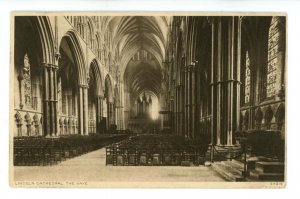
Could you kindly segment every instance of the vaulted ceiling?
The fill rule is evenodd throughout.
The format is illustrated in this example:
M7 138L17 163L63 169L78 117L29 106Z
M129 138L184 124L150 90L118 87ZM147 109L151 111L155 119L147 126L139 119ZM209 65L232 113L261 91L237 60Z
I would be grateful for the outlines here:
M168 27L170 23L170 17L150 16L116 16L112 17L107 17L102 19L102 30L109 31L112 38L112 43L113 51L117 52L119 56L119 63L118 63L120 74L133 94L138 95L143 91L148 90L158 94L161 86L161 70L165 57L168 35ZM140 56L141 52L146 52L149 58L134 60L134 56Z

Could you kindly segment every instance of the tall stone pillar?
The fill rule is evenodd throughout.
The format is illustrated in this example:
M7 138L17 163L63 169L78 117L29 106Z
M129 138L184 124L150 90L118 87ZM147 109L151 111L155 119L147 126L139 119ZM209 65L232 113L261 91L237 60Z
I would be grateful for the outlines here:
M114 125L114 109L113 111L114 107L113 102L108 102L108 110L107 112L108 116L107 114L108 122L108 129L110 129L110 127L113 123Z
M190 138L194 139L195 138L196 120L196 111L197 99L196 95L197 89L196 81L197 75L197 63L195 62L194 61L190 67L190 87L191 85L190 92L190 108L189 106L190 112L190 130L191 134Z
M216 97L217 97L216 103L217 109L216 119L217 127L217 145L220 145L221 143L221 132L223 129L221 125L223 124L221 123L223 118L222 116L223 112L222 107L223 109L222 101L223 103L222 96L223 81L222 64L222 40L222 22L220 18L218 21L217 27L218 25L217 32L217 41L218 43L216 51L217 53L217 93Z
M113 103L110 103L109 110L110 108L109 113L110 111L110 125L114 124L113 123L114 118L113 111Z
M87 135L88 135L89 132L88 125L89 127L88 122L88 88L89 87L85 86L83 88L83 109L84 121L83 119L84 125L83 124L84 128L83 131L84 133L82 134Z
M104 111L104 97L101 97L99 103L100 101L100 125L101 123L100 128L101 133L104 133L105 125L104 123L103 125Z
M102 133L101 121L102 121L103 114L102 109L103 111L102 107L102 103L103 97L101 96L97 96L96 101L96 107L97 105L96 111L97 109L96 114L96 133Z
M173 96L169 97L171 98L169 102L169 109L170 111L168 115L169 115L169 121L168 119L170 126L170 127L173 131L175 129L174 116L174 98Z
M109 130L110 124L110 106L109 108L110 105L108 101L106 101L107 110L106 113L107 118L106 119L107 130Z
M162 131L164 128L164 117L165 117L163 112L164 112L166 108L165 107L165 94L163 93L160 94L160 99L161 109L162 113L160 113L160 121L161 119L160 123L160 127Z
M235 144L235 141L233 135L239 127L240 103L240 65L241 43L241 22L239 17L231 17L228 21L228 64L226 68L227 70L227 78L225 84L227 88L227 104L226 109L227 115L226 120L227 124L226 135L227 139L226 141L226 145L231 145Z
M217 36L216 26L218 29L218 24L215 23L216 19L214 18L209 18L209 21L211 25L211 80L210 84L211 94L211 103L210 101L211 107L211 143L212 147L215 143L216 131L217 128L216 127L217 122L216 117L217 114L216 113L217 107L216 100L217 80L217 68L216 70L217 57L218 53L216 52L215 52L218 47L218 43L216 42L218 34ZM213 153L211 153L211 162L213 159Z
M174 121L175 119L174 125L175 123L174 127L175 125L175 135L179 136L177 135L179 135L178 125L179 127L178 120L178 113L179 107L178 107L179 105L178 100L179 102L178 98L179 100L178 92L178 88L176 85L175 90L175 102L174 117Z
M183 85L178 85L178 128L179 134L180 136L184 135L184 116L183 118L184 114L183 114L184 112L184 108L183 104L184 98Z
M187 108L187 126L188 124L187 132L187 136L189 140L191 137L191 123L192 125L191 120L191 68L189 64L187 67L186 65L187 69L187 100L186 104Z
M80 84L79 87L79 97L78 95L79 99L78 102L79 108L78 117L79 115L78 119L79 133L79 134L83 135L84 129L83 120L84 122L83 109L83 88Z
M114 119L116 126L117 124L117 130L119 130L119 106L117 105L115 105L115 121Z
M53 92L52 105L52 117L53 129L55 136L57 136L58 128L57 117L58 119L58 95L57 90L58 92L57 83L58 82L57 79L58 78L57 75L58 67L57 65L53 65L52 69L53 75L52 87Z
M240 39L241 33L241 22L239 17L215 17L212 27L212 48L213 46L212 55L213 58L212 63L212 107L212 119L213 133L216 132L216 144L230 146L235 144L233 135L236 130L238 130L239 124L239 116L240 112L239 108L240 104L239 92L240 88L240 57L241 43ZM214 72L218 77L213 76Z
M185 107L184 118L185 122L184 123L185 128L184 133L184 137L187 138L189 137L189 104L188 106L189 98L189 71L188 66L185 66L184 69L184 83L185 81L184 88L184 103Z
M44 84L44 112L43 116L44 136L47 137L53 137L57 136L57 101L58 103L57 96L57 72L58 66L51 64L44 63L43 86Z
M114 102L112 105L112 112L113 118L112 116L113 121L112 124L116 124L116 109L117 111L116 106Z
M117 127L117 130L121 130L122 126L121 113L121 107L119 103L117 103L115 107L115 115L116 119L115 119Z
M78 102L77 97L78 99L78 94L77 92L73 94L75 95L73 99L74 99L73 104L74 102L74 111L73 109L74 113L73 111L74 117L74 125L73 130L74 134L78 134L78 130L77 126L78 120L77 121L78 117Z
M119 109L120 107L119 114L119 129L121 130L125 130L125 107L124 109L125 105L125 99L126 97L124 91L124 84L125 83L121 82L120 87L120 100Z
M241 111L240 113L241 101L240 97L241 89L241 56L242 46L241 48L242 41L241 36L242 38L242 22L244 17L239 17L235 20L237 21L237 25L235 26L236 30L235 30L237 35L236 36L237 39L236 50L233 55L236 53L236 58L235 56L236 62L236 79L235 84L236 88L235 95L236 93L235 112L236 116L235 119L236 127L235 125L235 130L239 130L240 128L240 117ZM235 144L235 139L234 142Z

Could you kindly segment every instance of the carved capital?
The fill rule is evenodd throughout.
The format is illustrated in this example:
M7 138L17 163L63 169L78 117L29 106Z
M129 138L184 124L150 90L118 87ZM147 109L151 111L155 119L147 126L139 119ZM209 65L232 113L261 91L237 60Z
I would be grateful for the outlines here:
M58 65L46 63L43 63L44 67L47 69L52 69L57 70L58 69Z
M96 97L100 100L103 100L104 98L104 96L100 95L99 95Z
M59 61L60 57L61 59L61 54L58 52L56 52L55 55L55 60L58 61Z
M83 84L79 84L78 86L79 88L88 89L88 85Z

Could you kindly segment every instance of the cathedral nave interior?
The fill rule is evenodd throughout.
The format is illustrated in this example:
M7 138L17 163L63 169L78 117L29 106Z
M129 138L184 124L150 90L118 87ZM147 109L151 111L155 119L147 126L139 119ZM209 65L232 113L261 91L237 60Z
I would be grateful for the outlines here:
M13 75L13 113L11 117L14 152L12 162L16 169L30 170L30 166L50 166L49 171L62 164L70 164L73 159L87 157L91 154L105 155L105 160L102 166L145 166L151 170L153 166L175 166L179 169L187 166L196 172L207 168L206 172L215 172L212 176L221 175L223 180L232 181L283 181L285 166L285 100L286 16L79 16L75 15L65 16L14 16Z

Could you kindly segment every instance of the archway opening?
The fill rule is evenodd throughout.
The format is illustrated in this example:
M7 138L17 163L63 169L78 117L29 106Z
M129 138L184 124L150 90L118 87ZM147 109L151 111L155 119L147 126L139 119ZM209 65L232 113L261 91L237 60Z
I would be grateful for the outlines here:
M59 49L60 57L58 64L59 68L58 73L57 83L58 95L58 114L59 134L62 135L78 134L82 134L79 129L79 110L78 103L79 105L78 82L78 69L74 52L74 47L69 37L67 36L62 38Z
M114 129L115 122L114 119L115 118L114 115L115 113L114 108L115 110L114 101L113 92L111 79L110 78L108 74L105 79L105 91L104 96L106 104L106 124L107 130L111 130Z
M92 67L91 65L89 72L89 76L88 99L88 114L89 120L88 122L89 134L94 133L96 133L96 113L97 109L95 108L97 107L96 100L97 97L96 92L96 86L97 88L96 81L96 77Z
M43 53L42 42L38 32L37 27L34 23L35 18L29 17L15 17L15 37L14 56L15 72L14 81L16 86L14 88L14 107L16 111L16 120L21 122L17 124L17 130L15 133L16 136L39 136L43 135L42 121L43 111L43 85L42 81L43 73ZM22 129L22 125L26 127ZM25 124L23 125L22 120Z

